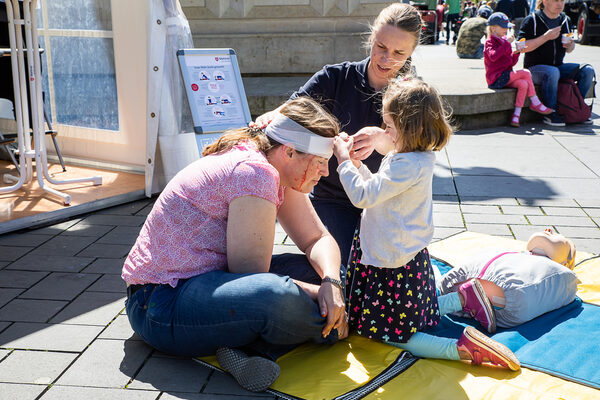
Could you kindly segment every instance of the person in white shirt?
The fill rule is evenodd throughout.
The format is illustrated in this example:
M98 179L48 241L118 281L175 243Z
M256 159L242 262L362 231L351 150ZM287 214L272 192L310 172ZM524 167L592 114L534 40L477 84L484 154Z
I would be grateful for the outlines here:
M353 205L363 209L360 226L356 231L349 259L346 287L347 309L350 329L354 329L359 335L397 345L417 356L469 361L473 364L485 363L513 370L520 369L519 361L510 350L472 327L467 327L459 340L444 338L421 332L438 324L441 314L462 310L471 314L491 333L496 329L492 306L478 280L474 279L462 284L458 291L438 298L429 254L426 248L433 236L432 206L432 184L435 156L433 152L442 149L448 141L453 131L438 93L427 84L417 79L407 78L390 82L383 96L383 120L386 128L374 147L384 157L377 173L372 173L359 161L351 159L352 137L334 138L334 153L339 163L338 171L342 185Z

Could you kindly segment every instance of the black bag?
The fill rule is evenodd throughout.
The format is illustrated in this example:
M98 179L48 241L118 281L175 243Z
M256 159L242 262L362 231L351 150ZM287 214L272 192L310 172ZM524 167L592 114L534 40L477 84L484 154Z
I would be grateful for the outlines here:
M590 119L593 102L589 106L585 103L584 98L574 80L575 77L584 66L589 64L586 64L574 69L568 77L560 80L558 84L557 101L557 112L564 117L565 123L580 123ZM594 98L595 96L595 89L596 79L594 75L592 89Z

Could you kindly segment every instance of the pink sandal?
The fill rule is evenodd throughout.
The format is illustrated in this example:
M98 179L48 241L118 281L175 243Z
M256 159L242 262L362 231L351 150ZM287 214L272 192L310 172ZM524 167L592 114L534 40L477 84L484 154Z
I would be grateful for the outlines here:
M536 106L535 106L532 104L529 105L530 110L537 112L543 115L547 115L552 113L554 111L543 104L541 103Z
M510 123L510 125L514 127L520 127L520 116L515 114L513 114Z

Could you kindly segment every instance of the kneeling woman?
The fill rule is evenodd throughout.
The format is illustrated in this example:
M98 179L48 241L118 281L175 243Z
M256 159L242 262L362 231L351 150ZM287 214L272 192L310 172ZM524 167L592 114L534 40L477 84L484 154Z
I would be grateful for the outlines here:
M275 363L262 357L246 357L247 352L275 359L274 354L309 340L327 343L345 337L347 329L343 295L340 285L340 258L338 246L320 221L307 196L322 176L328 176L328 159L332 156L333 138L339 131L338 121L310 99L303 97L288 102L264 132L253 127L227 132L215 143L204 149L202 158L185 168L172 179L158 198L124 264L122 276L128 286L127 314L133 330L154 348L167 353L188 356L203 356L217 353L217 360L248 390L263 391L276 379L279 369ZM304 255L272 256L276 219Z

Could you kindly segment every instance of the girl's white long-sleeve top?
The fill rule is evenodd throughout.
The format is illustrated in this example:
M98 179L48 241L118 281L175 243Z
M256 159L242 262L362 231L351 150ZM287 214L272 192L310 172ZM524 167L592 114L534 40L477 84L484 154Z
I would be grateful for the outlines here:
M363 163L358 170L350 161L342 162L337 169L342 184L351 202L357 207L363 209L360 228L360 242L362 253L361 264L380 267L395 268L403 266L431 242L434 230L432 212L432 185L435 154L429 150L425 152L390 153L384 157L377 173L372 173Z

